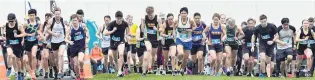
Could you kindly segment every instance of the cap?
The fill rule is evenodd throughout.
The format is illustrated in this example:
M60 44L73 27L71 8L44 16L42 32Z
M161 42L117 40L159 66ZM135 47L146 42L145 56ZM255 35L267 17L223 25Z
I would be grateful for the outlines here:
M10 20L15 20L16 18L15 14L14 13L10 13L9 15L8 13L7 19Z

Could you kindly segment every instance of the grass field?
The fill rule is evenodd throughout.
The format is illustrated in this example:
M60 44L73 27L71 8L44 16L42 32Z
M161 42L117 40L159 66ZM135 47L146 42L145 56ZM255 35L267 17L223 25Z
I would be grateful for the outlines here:
M230 77L222 76L216 77L212 76L208 76L190 75L179 76L163 75L158 75L160 76L154 75L147 75L146 77L142 77L141 74L132 74L122 77L116 77L116 74L99 74L95 76L94 77L94 78L90 80L315 80L315 78L314 77L302 78L263 78L253 77L237 76Z

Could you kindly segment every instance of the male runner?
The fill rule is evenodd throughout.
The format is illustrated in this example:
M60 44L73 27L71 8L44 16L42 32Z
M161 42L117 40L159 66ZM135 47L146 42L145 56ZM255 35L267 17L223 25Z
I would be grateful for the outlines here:
M17 67L15 67L15 71L19 72L18 73L17 80L22 80L23 78L22 69L23 71L22 64L22 60L23 52L22 48L23 48L21 41L22 43L22 39L26 34L22 25L17 22L15 14L11 13L7 16L7 18L8 22L4 25L2 26L2 30L4 31L2 35L4 35L6 36L4 40L6 40L7 51L8 57L8 70L9 74L10 74L12 66L13 65L17 64Z
M257 26L254 32L254 34L251 39L251 43L255 43L256 39L256 37L259 37L259 44L260 62L260 71L261 71L259 75L261 77L265 77L266 75L266 70L269 78L271 76L271 72L270 67L271 67L270 62L271 64L271 58L274 54L274 48L275 46L274 41L275 41L274 37L277 31L276 26L274 24L270 23L267 22L267 16L263 14L259 17L261 24ZM255 48L255 44L252 44L251 51L253 52ZM266 66L267 63L267 68Z
M204 73L202 73L204 65L203 66L204 62L204 55L206 55L205 51L204 53L206 47L204 46L205 44L203 38L204 40L202 33L203 31L206 27L205 23L201 21L201 17L200 12L199 14L198 12L194 14L194 20L197 26L197 28L193 31L192 36L193 40L192 38L193 45L192 46L191 53L192 59L195 63L194 65L198 66L198 70L197 72L202 75Z
M164 41L162 41L162 45L164 60L164 69L162 73L162 74L166 74L166 70L168 65L169 54L171 57L172 73L173 77L175 74L175 69L176 63L175 65L176 57L176 47L174 39L175 35L175 29L173 19L174 19L174 15L172 13L168 13L170 14L167 14L167 19L165 24L163 25L161 33L162 33L161 36L164 37Z
M221 64L222 62L221 66L222 64L222 69L223 73L227 73L227 68L225 64L226 64L226 56L227 58L225 50L225 45L223 45L223 52L222 56L222 60ZM227 19L225 14L220 14L220 21L221 25L227 26L226 25L226 21L227 23L228 17ZM223 41L223 43L224 43L224 42Z
M28 65L30 68L30 70L25 70L28 71L29 71L30 75L31 75L32 79L36 79L35 72L37 63L36 60L36 56L38 48L38 39L41 37L39 37L37 32L39 28L41 23L39 23L41 22L35 19L36 15L37 17L37 11L35 9L31 9L28 11L28 15L29 19L27 19L24 25L25 30L26 34L26 36L24 38L24 48L27 55L24 57L26 61L24 62L26 63L25 66Z
M154 8L152 6L148 6L146 9L146 12L147 14L144 19L145 20L144 23L140 23L143 24L140 26L145 26L146 32L147 34L145 36L147 40L145 41L146 45L147 52L150 53L151 53L151 59L149 59L149 67L148 69L149 73L153 73L153 69L152 68L155 61L155 54L156 54L159 42L158 43L159 32L161 31L158 31L159 27L159 25L162 25L160 21L160 20L156 14L154 14Z
M233 66L234 66L236 62L236 58L238 47L238 40L241 40L244 36L244 32L243 32L241 27L236 25L235 24L235 20L233 18L229 18L231 19L228 19L227 23L226 30L227 37L225 41L225 50L227 55L225 67L227 67L227 76L230 76L230 74L233 74Z
M50 54L49 47L49 39L47 37L49 36L47 32L47 26L46 28L48 21L48 20L52 18L52 14L50 13L46 13L45 16L45 20L43 24L39 27L39 31L38 33L41 38L41 42L43 42L43 48L41 56L42 58L42 64L43 68L44 78L48 78L48 73L49 69L48 71L49 65L48 66L49 52ZM52 71L50 71L51 73L52 76Z
M138 26L137 24L133 23L133 16L131 15L127 15L126 19L128 23L129 29L130 30L128 34L129 34L128 37L128 43L130 47L129 48L129 52L127 53L131 53L131 56L133 63L134 66L133 67L134 68L133 71L134 72L138 71L136 69L136 41L137 43L136 38L136 33ZM130 68L130 66L131 68L130 63L129 61L128 68ZM126 59L130 60L129 58Z
M108 68L108 59L109 55L108 57L108 52L110 45L110 36L108 35L104 35L105 30L108 26L111 20L110 16L108 15L107 14L104 18L104 20L105 24L100 25L96 34L96 36L101 42L101 44L102 52L104 56L103 55L104 61L104 72L106 73L110 73L109 69ZM112 59L110 56L109 61L110 59L110 64L112 64Z
M185 72L187 62L189 58L190 51L192 47L192 31L196 29L196 25L193 19L189 18L188 15L188 8L186 7L184 7L180 9L180 16L176 21L175 19L175 24L174 24L176 28L176 43L177 47L178 55L177 54L179 60L178 65L179 65L181 69L180 72L183 77L184 73L184 70Z
M242 66L243 60L243 50L242 52L243 48L242 41L244 38L246 37L244 36L241 41L240 39L239 41L238 39L238 49L237 54L236 65L234 66L234 70L237 70L235 71L234 71L234 75L237 76L241 76L242 74L243 71L244 73L244 68L242 72L241 70L241 68L243 65ZM247 26L247 22L245 21L243 21L240 26L241 26L241 27L243 31L243 28ZM241 36L239 34L236 36ZM245 34L245 32L243 33Z
M110 48L109 53L112 53L116 59L114 59L116 63L116 65L118 65L116 69L118 69L118 73L117 76L122 77L123 75L122 70L121 70L123 65L124 59L123 61L124 56L125 42L126 41L125 38L126 31L129 31L128 27L128 23L127 22L123 20L123 13L121 11L117 11L115 14L115 16L116 20L111 22L108 26L106 30L105 31L105 35L110 35L111 37L110 44ZM118 54L119 56L116 55Z
M243 56L244 54L243 60L244 58L245 65L247 70L245 70L247 74L245 75L252 77L254 77L254 73L253 75L252 71L257 62L256 57L257 59L257 46L254 46L254 51L251 51L251 48L252 44L255 44L256 43L256 38L254 43L252 43L251 44L251 39L254 33L256 21L254 19L250 18L247 20L247 24L249 24L245 27L243 29L245 36L243 42L242 40L243 44L243 49L242 51L244 52Z
M66 37L65 42L66 42L70 44L69 48L70 50L69 56L72 60L74 68L78 80L79 79L83 79L84 77L83 67L84 63L84 55L86 48L86 42L90 39L88 39L87 35L89 35L87 29L83 23L82 25L79 21L79 18L77 14L73 14L72 16L71 14L71 27L66 28ZM78 75L79 74L81 75Z
M295 46L291 43L295 43L294 42L292 39L295 35L295 28L291 29L289 23L289 19L287 18L282 18L281 22L282 24L282 25L278 27L278 33L276 35L277 48L276 59L277 69L280 70L281 74L280 78L281 77L285 77L287 76L286 71L288 68L287 64L288 65L292 62L293 56L293 49ZM276 71L278 72L280 71ZM278 74L280 73L276 73Z
M145 26L139 26L139 28L137 28L137 32L136 36L137 42L136 46L137 48L136 52L137 50L137 55L139 59L139 65L141 65L141 67L139 67L139 73L143 74L142 75L142 76L146 76L147 70L149 63L148 58L149 60L150 55L151 54L147 52L145 42L146 37L145 36ZM146 20L142 20L142 23L146 22L144 21Z
M63 74L62 75L63 63L64 59L62 58L64 57L63 55L66 47L65 44L64 39L65 41L65 27L66 27L64 23L63 18L61 16L61 10L60 8L56 8L54 13L55 17L49 20L47 26L47 32L51 35L51 48L53 52L50 56L54 57L52 58L53 62L52 64L55 72L55 79L60 78L61 78Z

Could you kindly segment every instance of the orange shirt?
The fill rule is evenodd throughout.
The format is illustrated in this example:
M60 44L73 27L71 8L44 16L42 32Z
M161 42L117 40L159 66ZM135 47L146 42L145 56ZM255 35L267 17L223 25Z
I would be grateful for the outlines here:
M91 59L95 59L100 60L103 58L102 54L103 56L102 51L102 49L100 48L93 48L91 54Z

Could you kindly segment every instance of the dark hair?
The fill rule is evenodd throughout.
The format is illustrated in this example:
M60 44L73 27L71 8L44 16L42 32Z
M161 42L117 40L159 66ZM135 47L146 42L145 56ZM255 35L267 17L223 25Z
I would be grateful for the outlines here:
M146 13L149 14L153 13L154 11L154 7L152 6L148 6L146 9Z
M107 15L103 17L105 18L103 19L107 18L111 19L112 18L108 15Z
M121 11L117 11L115 14L115 17L123 17L123 13Z
M57 12L55 11L60 11L62 10L58 7L56 7L54 11Z
M33 14L35 14L35 17L37 15L37 11L35 9L31 9L29 10L28 11L28 15Z
M71 20L75 18L78 18L78 15L76 14L72 14L70 18Z
M261 14L259 18L260 20L267 19L267 16L265 14L262 14L262 16Z
M183 7L180 9L180 13L184 11L188 13L188 8L187 7Z
M219 14L218 13L214 13L213 17L212 18L213 20L216 16L217 17L220 19L221 18Z
M35 17L35 19L40 21L40 19L37 15L37 17Z
M171 13L168 13L167 16L167 18L171 16L175 16Z
M314 18L313 17L309 17L311 18L308 18L309 23L310 22L314 22Z
M76 14L81 15L85 16L84 15L84 13L82 9L78 9L80 10L77 10Z
M197 12L194 14L194 17L199 16L201 16L201 14Z
M52 14L51 13L47 13L46 12L45 17L52 17Z
M247 23L248 22L244 21L240 24L243 25L247 25Z
M281 23L282 24L290 23L289 22L289 18L282 18Z
M255 24L256 22L257 21L252 18L249 18L247 21L248 24L250 21L253 21Z

